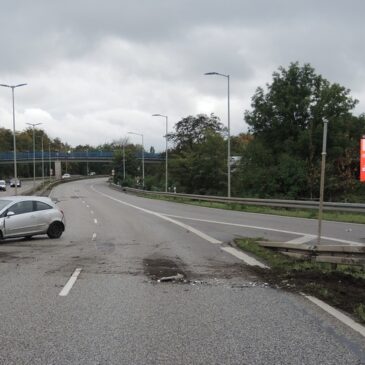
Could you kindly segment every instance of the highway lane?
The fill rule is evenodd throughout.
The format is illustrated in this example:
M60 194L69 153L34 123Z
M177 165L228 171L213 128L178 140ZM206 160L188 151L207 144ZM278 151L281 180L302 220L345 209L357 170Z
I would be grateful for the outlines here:
M308 236L308 243L315 243L318 227L318 221L315 219L304 219L263 214L259 214L240 212L202 207L156 200L141 198L133 195L123 194L123 200L131 204L135 204L143 208L159 212L167 216L181 220L192 226L202 229L207 232L211 232L213 236L220 240L227 241L231 241L235 236L262 237L274 241L285 242L305 235ZM322 243L327 244L354 244L365 245L365 225L361 224L357 224L323 221L322 228ZM101 193L112 194L104 189L106 187L100 187L94 186Z
M342 324L300 296L270 288L260 281L250 269L239 260L222 251L219 244L213 244L191 231L161 217L121 203L121 201L156 212L161 212L161 204L169 214L181 216L188 214L211 219L214 210L155 201L129 196L110 189L101 179L93 181L80 181L59 185L52 193L66 214L67 230L59 240L50 240L44 237L35 238L29 241L21 240L8 241L0 246L0 311L1 319L0 364L263 364L360 364L365 362L365 351L363 337ZM226 226L186 220L187 224L194 223L196 228L219 240L227 241L241 230L230 235ZM177 271L185 275L187 283L156 283L155 278ZM81 272L68 295L62 298L59 294L76 268L80 268ZM293 236L280 233L274 233L285 238Z
M19 187L17 188L18 192L19 195L24 193L32 189L33 185L33 181L27 180L25 181L21 181L21 184L22 182L20 189ZM0 191L0 198L6 196L11 196L15 194L15 188L11 187L7 184L7 190L5 191ZM40 184L41 181L37 180L35 185Z

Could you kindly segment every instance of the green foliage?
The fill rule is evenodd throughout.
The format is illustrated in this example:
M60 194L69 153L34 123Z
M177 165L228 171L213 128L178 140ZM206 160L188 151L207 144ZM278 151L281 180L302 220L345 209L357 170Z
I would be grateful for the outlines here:
M184 151L193 149L196 144L201 144L205 142L209 132L213 132L220 133L224 131L223 125L220 123L219 118L213 115L212 113L209 117L204 114L200 114L195 117L191 116L186 117L176 123L175 128L176 132L168 135L169 140L173 142L175 146L175 151Z
M195 116L189 116L184 118L175 125L175 133L169 133L169 139L174 142L175 147L170 153L170 161L169 165L170 179L179 192L206 194L224 194L226 187L226 166L227 162L226 147L226 143L223 137L224 129L218 118L212 114L209 116L202 114Z
M350 113L358 101L351 98L349 90L337 84L331 84L321 76L316 74L313 68L307 64L302 67L297 63L292 63L287 70L281 67L273 76L273 82L267 86L267 92L262 88L257 89L252 99L252 111L245 111L245 119L254 138L246 150L241 161L238 186L234 189L241 195L247 194L270 197L305 198L317 198L320 172L320 163L322 147L323 120L328 119L327 165L326 199L338 200L343 199L347 200L356 190L356 180L358 176L358 145L361 135L365 133L365 116L355 117Z

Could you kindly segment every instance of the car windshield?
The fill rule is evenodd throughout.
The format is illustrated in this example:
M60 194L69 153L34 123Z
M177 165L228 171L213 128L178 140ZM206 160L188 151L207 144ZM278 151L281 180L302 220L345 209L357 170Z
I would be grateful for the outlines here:
M12 201L6 200L0 200L0 210L1 210Z

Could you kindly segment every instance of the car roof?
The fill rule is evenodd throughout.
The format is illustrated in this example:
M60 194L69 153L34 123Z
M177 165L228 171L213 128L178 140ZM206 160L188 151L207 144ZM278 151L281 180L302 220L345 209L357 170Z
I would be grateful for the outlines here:
M34 200L43 202L49 204L51 203L54 204L51 199L47 197L33 196L8 196L0 198L0 200L5 200L13 202L25 201L29 201Z

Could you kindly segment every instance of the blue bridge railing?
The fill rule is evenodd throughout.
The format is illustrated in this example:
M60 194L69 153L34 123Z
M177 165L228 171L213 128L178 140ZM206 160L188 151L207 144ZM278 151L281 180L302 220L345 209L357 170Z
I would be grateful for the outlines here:
M83 161L92 160L112 160L114 157L114 152L110 151L100 151L78 152L53 152L43 151L43 159L48 160L59 160L57 159L66 160L85 160ZM16 155L18 160L33 160L33 151L27 151L25 152L17 152ZM144 159L149 160L164 160L164 154L149 153L145 152L144 155ZM0 161L11 161L15 158L13 152L0 152ZM42 160L42 151L35 151L35 160ZM142 159L142 153L140 152L136 154L136 159Z

